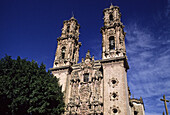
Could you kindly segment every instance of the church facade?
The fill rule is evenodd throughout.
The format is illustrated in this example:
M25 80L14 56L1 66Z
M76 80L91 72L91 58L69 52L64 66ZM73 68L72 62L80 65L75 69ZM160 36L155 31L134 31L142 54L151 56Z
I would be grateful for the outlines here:
M109 8L104 9L103 13L104 15L104 25L101 29L102 39L102 60L94 60L94 57L90 57L90 51L87 50L86 57L82 59L80 63L78 63L79 57L79 51L81 44L79 41L79 30L80 26L75 18L72 16L70 20L64 21L61 36L56 40L58 41L53 68L51 68L53 75L60 79L60 85L62 85L62 90L65 96L66 109L64 114L67 115L129 115L145 115L144 110L144 106L142 98L139 99L131 98L131 94L127 82L127 71L129 68L127 60L125 44L125 37L124 26L121 21L121 16L120 12L119 7L111 5Z

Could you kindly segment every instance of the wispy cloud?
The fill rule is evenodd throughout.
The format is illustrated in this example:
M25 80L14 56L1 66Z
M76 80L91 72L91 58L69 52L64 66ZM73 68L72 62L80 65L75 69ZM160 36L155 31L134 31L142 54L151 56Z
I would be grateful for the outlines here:
M159 115L161 114L155 113L146 113L146 115Z
M157 107L160 106L159 103L163 105L163 103L161 103L159 98L164 94L170 95L170 68L169 70L170 62L170 47L165 47L165 44L169 44L169 39L162 39L164 35L164 34L160 35L155 38L154 33L148 29L140 27L136 24L129 26L128 27L126 31L127 33L126 39L127 37L127 54L129 58L128 63L129 61L130 68L131 68L128 73L128 79L130 88L132 92L132 94L135 94L135 97L140 97L141 95L144 99L146 110L146 115L158 115L154 113L151 112L159 112L160 115L163 108ZM159 109L154 109L157 108Z

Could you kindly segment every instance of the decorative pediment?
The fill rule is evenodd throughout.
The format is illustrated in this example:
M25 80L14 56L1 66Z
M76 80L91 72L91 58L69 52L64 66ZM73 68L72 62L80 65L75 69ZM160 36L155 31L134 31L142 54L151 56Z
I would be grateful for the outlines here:
M87 68L92 68L94 65L94 56L91 58L89 49L88 52L86 54L85 61L83 57L82 59L82 62L80 66L81 66L82 69Z

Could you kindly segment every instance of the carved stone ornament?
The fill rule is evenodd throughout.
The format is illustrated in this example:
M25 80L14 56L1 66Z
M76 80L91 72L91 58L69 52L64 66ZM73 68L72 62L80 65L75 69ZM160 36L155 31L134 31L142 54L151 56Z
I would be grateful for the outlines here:
M109 86L113 87L113 88L118 85L119 81L118 82L117 78L114 78L114 77L108 80L110 81L108 82Z
M110 96L108 97L110 97L110 101L113 101L118 100L118 92L110 92Z
M101 71L95 71L94 77L97 79L102 78L102 74Z
M67 45L67 40L63 40L65 41L62 41L62 46Z
M73 83L72 86L72 92L71 92L73 96L76 96L78 93L78 88L79 84L77 83Z
M110 32L109 30L109 35L114 35L114 31L112 29Z
M122 111L119 109L120 108L114 105L113 106L109 108L111 109L107 112L112 115L116 115Z
M71 81L74 82L75 81L79 81L79 77L78 72L73 72L71 75Z
M88 101L91 93L91 89L89 85L87 84L82 84L79 92L80 94L80 100L84 102L84 101Z

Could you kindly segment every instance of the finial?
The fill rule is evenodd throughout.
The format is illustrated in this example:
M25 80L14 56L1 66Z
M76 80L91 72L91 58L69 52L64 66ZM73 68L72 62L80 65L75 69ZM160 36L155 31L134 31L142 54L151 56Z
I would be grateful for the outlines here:
M74 17L74 14L72 10L72 17Z
M114 7L112 3L111 4L110 8L113 8Z
M82 58L82 62L84 62L84 58Z
M72 10L72 17L69 19L73 20L77 20L74 18L74 14Z
M143 100L141 96L140 99L141 103L143 103Z
M94 61L94 56L93 54L92 61Z
M86 58L84 59L90 59L91 58L89 49L86 54Z

